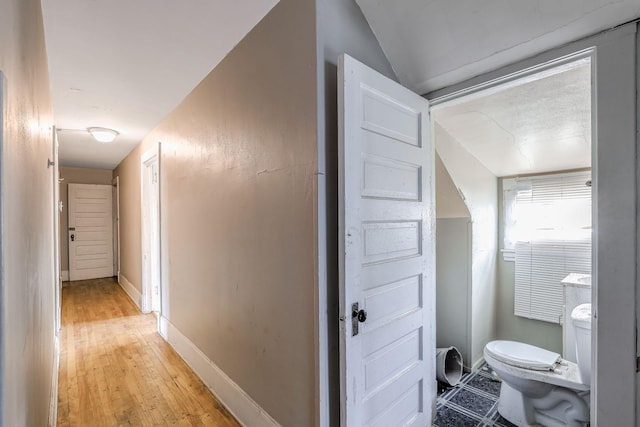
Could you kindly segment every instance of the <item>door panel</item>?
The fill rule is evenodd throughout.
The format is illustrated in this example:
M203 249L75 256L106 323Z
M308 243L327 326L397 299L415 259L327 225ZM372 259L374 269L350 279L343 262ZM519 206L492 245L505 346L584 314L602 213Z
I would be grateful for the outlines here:
M348 426L430 425L435 394L435 302L434 213L432 172L434 155L429 132L428 101L343 54L339 63L339 84L340 232L341 388L341 423ZM359 319L352 314L355 302L366 315Z
M69 268L70 280L81 280L113 276L112 199L112 189L110 185L69 184L68 188L69 206Z

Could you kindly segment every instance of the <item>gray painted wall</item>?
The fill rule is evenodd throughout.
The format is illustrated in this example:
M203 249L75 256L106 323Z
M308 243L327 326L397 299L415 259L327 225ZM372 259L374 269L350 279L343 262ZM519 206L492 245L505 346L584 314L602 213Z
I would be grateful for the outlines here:
M452 179L436 151L435 161L436 217L436 347L455 346L461 353L466 368L471 368L473 363L471 352L472 289L471 282L471 260L472 252L471 215Z
M637 263L638 189L637 138L638 124L635 112L637 87L636 60L636 27L635 23L585 42L597 45L596 95L597 121L593 170L594 188L593 199L595 208L594 221L597 226L594 236L595 255L593 269L596 286L592 289L592 299L598 308L592 325L592 342L596 343L593 364L597 370L591 379L597 388L597 394L592 401L592 424L605 426L612 421L617 425L638 425L635 402L630 398L620 398L620 396L631 396L636 384L636 332L638 278Z
M436 223L436 327L436 347L443 347L455 346L461 353L466 368L471 368L472 363L471 344L471 218L437 218Z
M635 79L636 83L636 90L640 89L640 30L636 34L636 75ZM636 410L636 423L640 418L640 373L636 372L635 376L636 392L635 406ZM636 96L636 147L640 146L640 96ZM636 331L640 330L640 282L637 281L636 286ZM636 339L636 355L640 355L640 340ZM637 212L638 216L640 216L640 212ZM639 219L636 223L637 225L640 221Z
M338 175L338 162L337 143L338 139L337 102L337 66L338 56L342 53L346 53L392 79L397 80L391 67L359 8L354 0L316 0L317 21L318 141L318 169L319 173L318 186L318 245L319 269L318 273L319 291L318 299L326 303L326 313L318 313L319 323L327 322L327 330L320 339L326 339L327 352L320 356L320 363L325 364L329 372L329 378L319 379L328 381L323 387L319 401L323 402L320 409L324 419L329 419L328 425L339 425L340 390L339 382L338 267L338 203L337 199Z
M52 115L47 62L40 0L6 0L0 4L0 68L5 78L3 113L0 123L1 157L1 227L0 238L2 242L0 284L0 425L8 427L47 426L55 367L55 288L53 256L53 168L47 168L47 160L52 154Z

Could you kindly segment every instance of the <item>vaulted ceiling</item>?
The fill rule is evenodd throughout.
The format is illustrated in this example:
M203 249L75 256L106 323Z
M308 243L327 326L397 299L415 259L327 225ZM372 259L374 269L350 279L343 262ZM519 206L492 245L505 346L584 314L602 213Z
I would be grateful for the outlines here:
M52 92L55 124L60 129L60 163L64 166L73 166L112 169L186 96L279 0L191 0L187 3L171 0L42 0ZM616 25L640 16L640 2L636 0L542 0L519 2L504 0L343 0L358 2L401 82L418 93L423 93L452 84L564 43ZM101 144L94 141L84 129L93 126L113 128L121 133L113 143Z
M418 93L424 94L455 84L545 51L636 19L640 16L640 0L541 0L516 2L505 0L356 0L363 12L401 83ZM589 64L522 84L505 86L489 94L485 93L435 110L432 117L436 123L436 137L444 132L478 160L496 176L503 176L564 170L591 166L591 85Z
M380 44L402 84L422 95L526 58L549 49L584 37L640 17L640 0L535 0L529 1L483 0L355 0L360 6Z

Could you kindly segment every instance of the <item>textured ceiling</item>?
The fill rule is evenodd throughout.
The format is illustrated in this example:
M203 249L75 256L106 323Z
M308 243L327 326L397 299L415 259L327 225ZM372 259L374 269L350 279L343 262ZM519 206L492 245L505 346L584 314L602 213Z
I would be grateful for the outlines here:
M82 130L92 126L113 128L122 134L110 144L98 144L85 132L59 131L61 165L113 169L150 131L164 117L193 89L279 0L191 0L187 2L169 0L42 0L55 123L58 128Z
M589 62L582 61L579 65L562 72L523 83L515 82L488 94L477 93L468 100L434 108L433 119L452 137L474 156L496 176L505 176L582 168L591 166L591 71Z
M541 0L523 1L487 0L355 0L360 6L402 84L421 94L445 87L523 59L560 45L640 17L640 0Z

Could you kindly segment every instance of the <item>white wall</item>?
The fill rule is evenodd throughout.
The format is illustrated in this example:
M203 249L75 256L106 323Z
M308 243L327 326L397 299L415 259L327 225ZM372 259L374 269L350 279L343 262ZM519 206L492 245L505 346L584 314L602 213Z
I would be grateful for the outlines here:
M460 190L471 216L472 226L471 241L471 281L472 285L471 300L471 364L475 363L482 357L484 346L495 336L495 308L498 205L497 192L497 178L437 123L437 111L434 111L434 137L436 150L456 187Z
M5 0L0 3L0 68L5 78L5 93L3 110L0 158L1 261L0 280L0 425L10 427L47 426L53 378L58 376L54 366L56 352L54 326L55 319L53 245L53 168L47 168L47 160L52 155L52 116L48 72L40 0Z
M435 156L436 202L436 218L440 219L447 218L469 218L470 214L455 185L437 152Z

